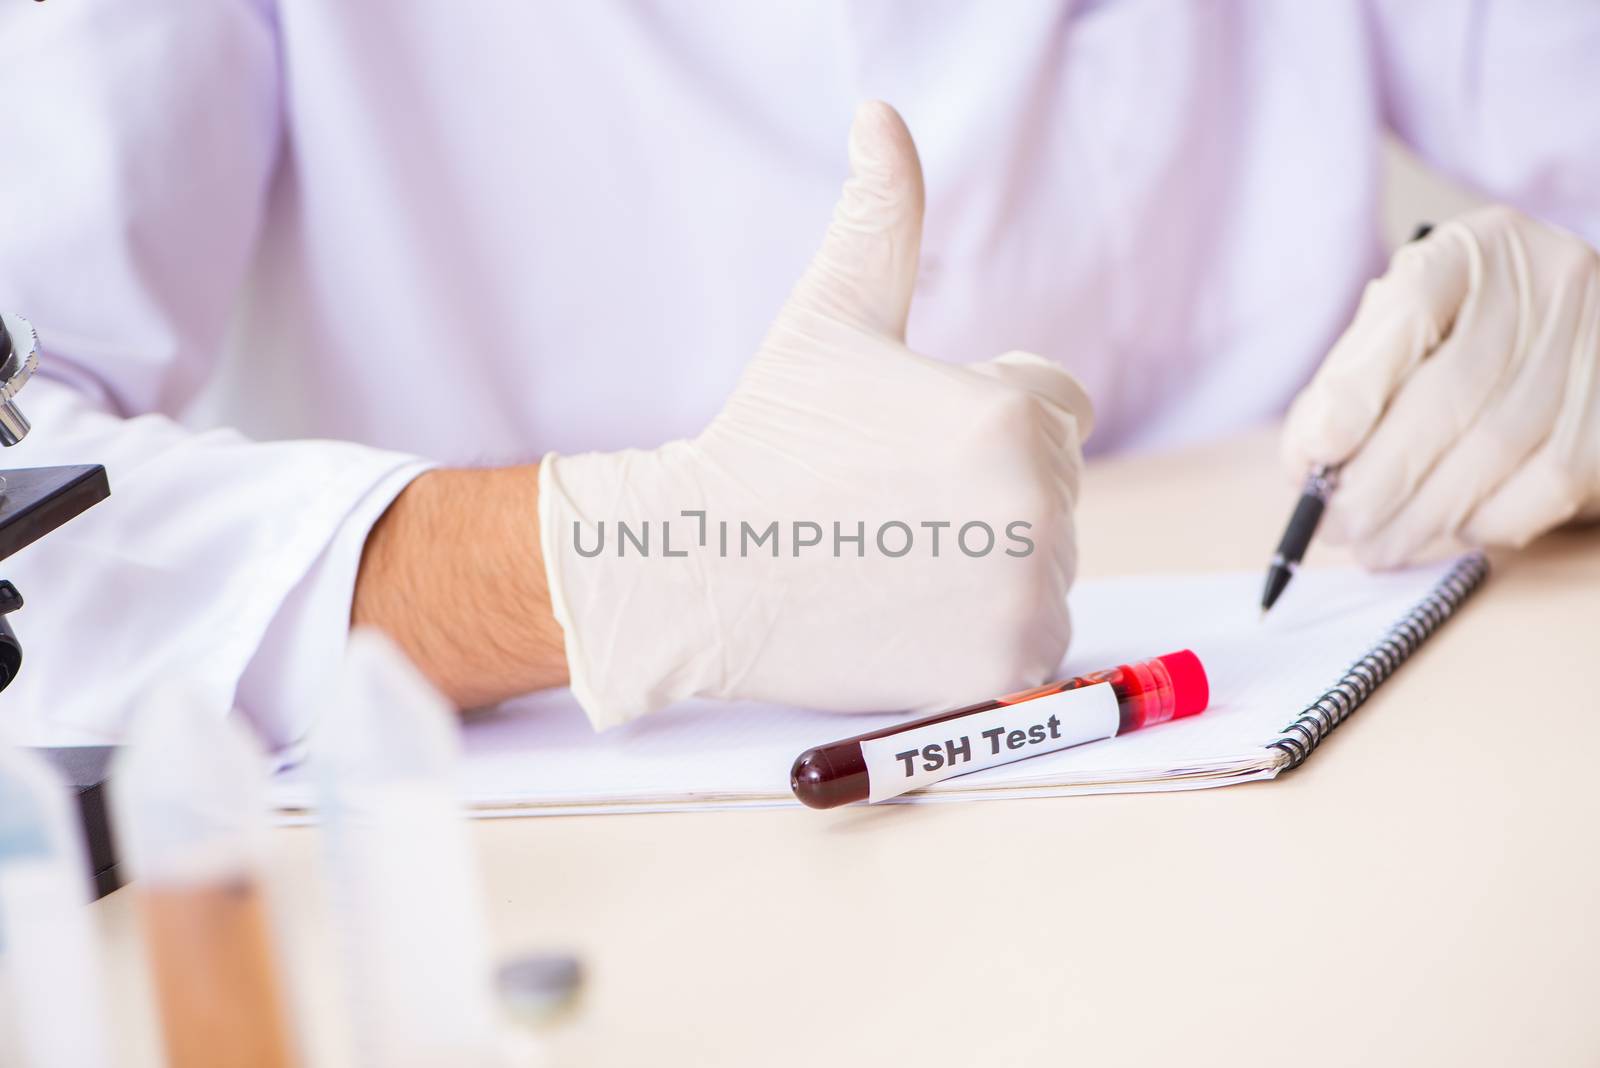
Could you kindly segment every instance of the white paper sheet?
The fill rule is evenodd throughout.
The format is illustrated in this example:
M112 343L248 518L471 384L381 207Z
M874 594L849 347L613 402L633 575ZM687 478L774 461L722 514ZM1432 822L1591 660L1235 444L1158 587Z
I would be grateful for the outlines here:
M1303 572L1264 622L1258 612L1260 573L1115 578L1083 582L1071 594L1075 639L1063 673L1069 676L1187 647L1199 654L1211 681L1211 707L1197 717L956 778L890 803L1078 792L1185 789L1271 776L1262 748L1429 591L1448 568L1447 564L1376 576L1345 570ZM699 702L679 706L604 734L595 734L568 693L539 694L470 719L464 730L463 797L482 816L669 810L693 807L797 804L788 788L789 767L803 750L911 718L907 713L845 715L758 705ZM311 793L301 772L292 768L275 783L274 800L291 814L306 809ZM1197 775L1173 775L1177 769L1198 769Z

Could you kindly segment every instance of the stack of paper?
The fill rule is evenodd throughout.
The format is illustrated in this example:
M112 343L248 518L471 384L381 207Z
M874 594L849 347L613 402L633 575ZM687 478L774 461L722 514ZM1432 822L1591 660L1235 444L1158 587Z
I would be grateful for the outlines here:
M1260 573L1118 578L1083 582L1072 593L1074 639L1063 677L1191 647L1211 677L1211 707L1200 716L956 778L888 803L1070 793L1187 789L1269 777L1278 771L1278 752L1263 747L1431 589L1449 565L1375 576L1353 571L1304 571L1269 617L1259 618ZM604 734L595 734L570 695L563 691L536 695L469 719L464 732L463 798L482 816L659 811L709 807L798 805L788 788L790 765L807 748L912 718L903 713L845 715L771 706L706 702L684 704ZM290 814L306 812L313 794L304 772L291 769L276 782L275 801Z

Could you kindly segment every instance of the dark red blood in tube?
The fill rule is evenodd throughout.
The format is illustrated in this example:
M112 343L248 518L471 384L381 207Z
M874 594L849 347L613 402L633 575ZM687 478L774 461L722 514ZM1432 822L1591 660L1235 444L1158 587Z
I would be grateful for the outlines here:
M797 798L810 807L824 809L867 799L870 792L867 766L860 743L933 724L1107 681L1116 695L1120 716L1118 734L1198 714L1209 705L1209 685L1203 666L1192 651L1185 650L1057 682L976 704L965 706L808 750L797 759L791 771L791 787Z

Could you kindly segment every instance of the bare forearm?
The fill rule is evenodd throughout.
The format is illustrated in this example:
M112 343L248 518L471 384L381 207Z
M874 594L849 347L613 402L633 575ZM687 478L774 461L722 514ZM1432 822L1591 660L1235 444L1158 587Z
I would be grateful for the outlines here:
M481 470L438 470L421 475L395 501L368 536L354 596L352 624L378 626L394 638L441 691L461 707L481 706L531 691L566 684L567 674L562 632L552 615L539 542L536 466Z

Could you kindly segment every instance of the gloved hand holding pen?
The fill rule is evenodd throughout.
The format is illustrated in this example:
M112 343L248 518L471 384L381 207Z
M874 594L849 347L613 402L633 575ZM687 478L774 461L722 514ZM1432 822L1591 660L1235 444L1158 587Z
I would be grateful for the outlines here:
M539 519L552 608L562 627L573 690L598 726L611 726L687 696L746 698L839 709L898 708L942 704L1040 682L1057 667L1070 638L1066 596L1076 566L1072 520L1091 405L1071 374L1036 356L1016 352L976 366L951 365L912 352L904 342L921 241L923 186L917 151L897 112L871 102L859 110L850 138L851 170L827 237L720 414L701 435L648 451L546 457L541 467ZM655 538L650 549L620 540L623 528ZM776 539L750 545L744 524L759 534L776 522Z
M1502 206L1468 213L1397 251L1387 274L1369 285L1353 322L1291 408L1283 435L1284 462L1299 479L1314 465L1341 465L1338 490L1329 497L1323 533L1333 543L1349 543L1368 567L1405 564L1442 538L1482 545L1520 545L1575 516L1600 514L1600 257L1581 240Z

